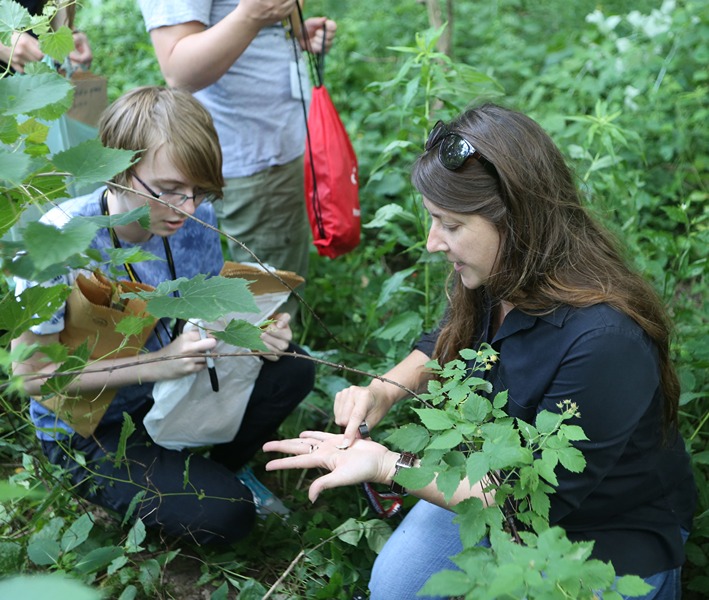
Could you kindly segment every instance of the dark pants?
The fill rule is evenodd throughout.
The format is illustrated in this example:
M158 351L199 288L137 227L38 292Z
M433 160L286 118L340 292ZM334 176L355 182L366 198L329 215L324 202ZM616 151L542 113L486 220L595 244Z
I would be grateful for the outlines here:
M264 442L273 438L278 427L311 390L314 383L314 365L312 361L283 356L276 362L265 360L255 385L239 431L233 441L212 447L209 458L186 450L180 451L168 450L154 444L141 423L149 405L131 415L137 430L128 438L124 457L117 457L122 423L99 425L92 438L86 439L76 435L62 442L42 442L43 451L52 463L61 465L70 472L72 481L80 494L88 500L124 516L132 510L131 518L140 517L146 526L160 529L169 536L188 538L201 544L234 542L248 534L254 524L255 512L251 491L233 476L260 448ZM80 466L68 453L84 454L86 466ZM289 350L304 353L300 348L292 346Z

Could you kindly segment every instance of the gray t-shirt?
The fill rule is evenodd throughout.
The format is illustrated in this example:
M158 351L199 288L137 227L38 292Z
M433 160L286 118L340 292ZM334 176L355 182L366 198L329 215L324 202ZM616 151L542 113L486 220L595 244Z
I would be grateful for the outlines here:
M211 113L220 139L224 157L223 175L227 178L250 176L270 166L283 165L301 156L305 149L305 114L301 98L294 98L291 90L291 65L297 56L304 74L303 57L297 42L287 36L281 22L262 29L246 50L218 81L194 94ZM215 0L211 2L196 0L139 0L147 30L194 21L210 26L222 20L239 4L238 0ZM307 108L307 101L310 85L308 81L303 81Z

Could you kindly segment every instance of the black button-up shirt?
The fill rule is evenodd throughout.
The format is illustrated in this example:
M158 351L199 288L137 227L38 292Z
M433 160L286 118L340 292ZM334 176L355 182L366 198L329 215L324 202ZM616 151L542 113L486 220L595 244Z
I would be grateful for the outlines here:
M541 410L559 412L558 403L568 399L578 404L580 416L574 424L581 426L589 439L575 444L583 453L587 463L583 473L571 473L560 465L556 472L559 484L551 499L550 524L562 526L572 541L594 540L593 558L612 562L618 574L635 574L643 577L681 565L685 559L680 528L690 529L696 494L688 457L680 436L673 436L665 446L662 442L662 396L657 350L653 342L633 320L608 305L601 304L583 308L564 306L546 315L534 316L513 308L492 340L486 339L499 354L499 361L486 377L493 385L493 394L508 389L508 414L531 423ZM416 347L430 357L437 337L435 333L423 335ZM491 313L488 309L481 323L481 331L489 331Z

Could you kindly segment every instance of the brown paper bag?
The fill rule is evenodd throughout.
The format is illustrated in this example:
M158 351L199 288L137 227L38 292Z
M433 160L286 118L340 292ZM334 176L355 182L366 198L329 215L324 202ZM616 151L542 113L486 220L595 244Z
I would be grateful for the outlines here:
M74 96L73 103L66 115L72 118L93 127L97 127L100 116L108 104L107 93L107 82L106 78L96 75L89 71L76 70L71 77L71 81L74 86Z
M231 278L241 278L253 282L248 285L251 293L257 296L262 294L280 292L290 292L290 289L272 274L257 267L241 263L226 261L220 273L221 276ZM300 285L305 281L303 277L294 272L275 269L274 272L293 289Z
M127 292L152 291L152 287L144 284L127 281L112 283L98 272L89 277L79 275L66 304L65 327L58 339L72 351L86 341L92 359L113 358L138 355L156 324L157 318L139 334L127 337L115 330L117 324L127 316L146 316L146 302L140 299L120 300L120 293ZM117 390L112 389L73 396L62 394L43 399L42 404L51 410L83 437L88 437L93 433L114 397Z

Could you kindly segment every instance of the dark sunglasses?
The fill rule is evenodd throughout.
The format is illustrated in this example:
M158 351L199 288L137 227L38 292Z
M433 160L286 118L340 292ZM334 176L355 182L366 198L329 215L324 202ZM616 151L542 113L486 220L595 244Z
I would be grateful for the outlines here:
M425 151L429 152L438 146L438 157L442 165L448 170L455 171L461 168L470 157L474 158L496 179L500 178L493 164L480 153L473 145L460 135L451 131L444 122L438 121L434 126L429 135L425 147Z

